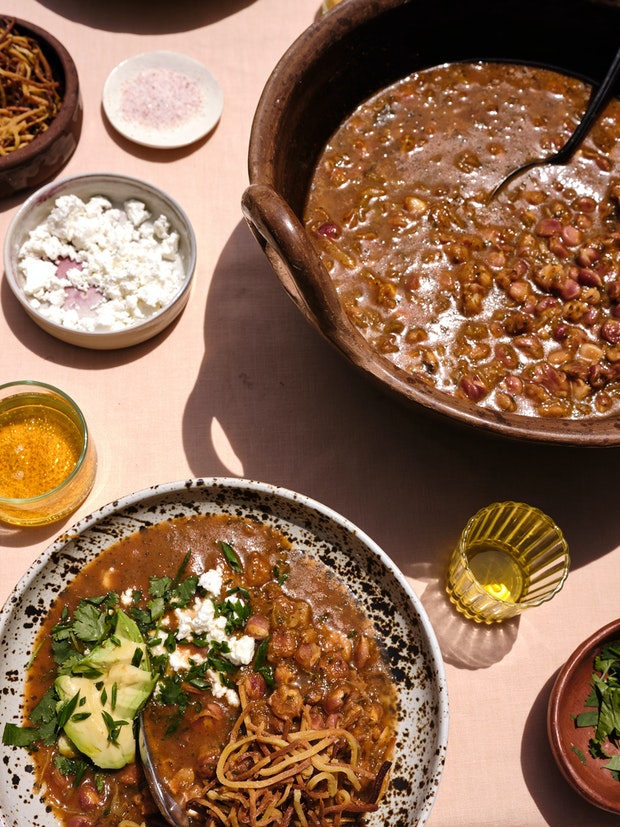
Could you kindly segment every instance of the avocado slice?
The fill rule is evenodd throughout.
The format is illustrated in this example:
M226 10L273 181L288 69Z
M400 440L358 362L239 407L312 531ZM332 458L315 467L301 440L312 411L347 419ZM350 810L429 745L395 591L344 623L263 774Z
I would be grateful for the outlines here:
M63 727L66 735L80 751L92 759L97 766L107 769L118 769L135 760L136 748L133 721L154 689L156 677L151 673L147 647L135 622L121 610L117 610L113 634L72 666L70 673L57 676L55 686L59 698L58 707L59 715L64 707L75 699L75 707Z

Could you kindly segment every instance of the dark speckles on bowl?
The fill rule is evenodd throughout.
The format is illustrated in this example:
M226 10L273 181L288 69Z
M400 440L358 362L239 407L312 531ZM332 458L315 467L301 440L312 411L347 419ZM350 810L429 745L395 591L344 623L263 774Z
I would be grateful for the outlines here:
M577 647L559 672L550 696L547 719L548 735L553 755L560 770L567 781L586 801L602 809L620 815L620 782L607 770L603 769L606 759L591 757L589 750L589 741L593 734L593 729L589 727L575 727L574 716L585 711L584 702L590 693L594 662L595 657L605 645L620 639L620 618L601 628Z
M27 611L30 606L50 605L67 580L108 545L149 525L190 513L225 513L248 517L272 525L289 537L294 547L329 566L337 577L346 583L376 626L399 686L397 743L390 789L379 810L367 819L367 827L421 827L429 816L443 771L448 735L448 696L443 664L436 638L425 611L403 575L377 545L343 517L304 496L263 483L221 478L205 478L156 486L112 503L76 524L51 545L20 582L0 614L0 685L11 684L15 692L3 704L4 721L20 721L25 667L43 614ZM3 767L0 771L0 822L5 827L20 827L24 824L53 827L55 820L32 790L31 779L26 777L27 751L0 745ZM16 790L13 779L16 775L22 779Z
M0 16L15 20L15 27L23 34L35 38L48 61L53 74L60 84L62 92L62 105L58 114L45 132L35 138L28 144L0 158L0 198L6 198L24 190L37 187L53 177L68 161L77 147L82 126L83 113L77 68L67 49L53 35L32 23L7 15Z

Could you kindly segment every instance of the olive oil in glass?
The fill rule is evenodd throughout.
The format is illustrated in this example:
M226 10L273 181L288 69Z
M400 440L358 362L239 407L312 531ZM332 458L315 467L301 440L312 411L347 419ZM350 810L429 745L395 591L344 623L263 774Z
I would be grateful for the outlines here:
M491 504L481 509L469 519L450 558L446 588L449 598L459 612L478 622L490 624L514 617L526 608L530 608L552 598L561 588L567 576L570 562L567 544L559 527L540 510L524 503L508 501Z
M508 547L485 541L472 544L468 550L468 565L477 582L493 597L502 601L515 603L519 602L527 587L527 575L525 570Z

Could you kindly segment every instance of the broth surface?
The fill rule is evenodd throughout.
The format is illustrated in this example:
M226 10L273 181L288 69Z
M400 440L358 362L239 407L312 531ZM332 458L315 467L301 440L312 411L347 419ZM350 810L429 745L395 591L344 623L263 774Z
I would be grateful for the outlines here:
M587 104L591 88L579 80L537 67L479 62L447 65L418 72L392 85L361 105L330 139L317 166L306 204L305 224L349 317L378 353L445 392L497 410L535 416L578 418L603 415L618 409L620 397L620 237L617 224L620 193L620 102L613 99L569 165L535 168L515 180L489 204L488 195L507 173L527 160L545 157L565 144Z
M150 643L153 658L162 653L161 639L171 632L176 638L176 648L169 647L169 666L144 711L156 759L169 786L183 802L204 800L208 789L213 790L218 759L241 718L249 733L253 726L273 738L288 739L291 732L309 728L350 734L360 748L355 774L360 784L353 797L375 809L377 779L382 780L393 749L396 691L370 623L347 589L322 564L294 551L288 539L277 530L248 519L223 515L196 515L151 526L107 548L68 585L50 611L37 637L38 650L26 680L27 716L49 689L56 671L51 643L54 630L66 613L72 614L84 598L115 592L127 614L144 609L153 578L175 577L185 562L183 578L218 575L222 579L220 600L241 598L251 609L244 615L243 636L253 638L257 648L247 664L232 665L216 690L214 674L207 672L207 684L189 681L190 668L221 652L215 645L205 646L204 635L182 638L181 627L197 617L202 604L198 596L183 609L169 611ZM34 756L37 782L48 804L66 827L107 827L164 824L149 794L139 761L112 772L92 768L79 779L58 771L58 747L39 744ZM192 824L227 824L233 821L215 820L202 804L192 809ZM185 699L174 703L164 700L161 686L181 688ZM331 746L346 761L351 759L340 735ZM322 785L317 784L314 798L300 798L305 809L313 809ZM359 813L352 813L346 823L356 823ZM332 816L315 823L332 825ZM230 564L231 555L241 565L237 569ZM235 764L230 771L235 779L239 771ZM229 805L218 799L220 810Z

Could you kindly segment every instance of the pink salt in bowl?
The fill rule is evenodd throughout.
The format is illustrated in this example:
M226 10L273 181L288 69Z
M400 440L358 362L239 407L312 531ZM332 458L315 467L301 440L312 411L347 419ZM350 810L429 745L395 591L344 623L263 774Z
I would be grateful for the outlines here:
M154 51L137 55L122 62L108 76L103 92L103 107L108 120L119 133L132 142L152 148L176 148L189 145L208 135L219 121L223 106L223 93L218 81L202 63L184 55L168 51Z

